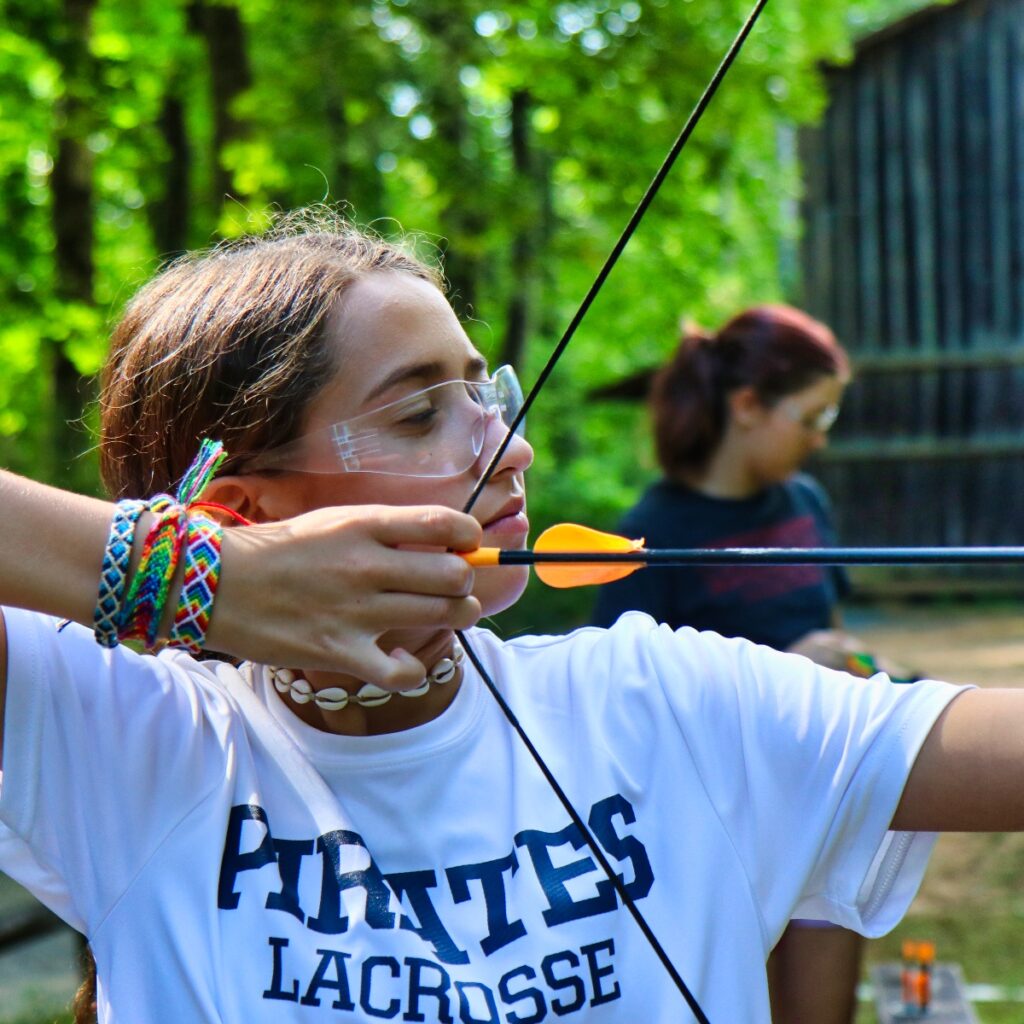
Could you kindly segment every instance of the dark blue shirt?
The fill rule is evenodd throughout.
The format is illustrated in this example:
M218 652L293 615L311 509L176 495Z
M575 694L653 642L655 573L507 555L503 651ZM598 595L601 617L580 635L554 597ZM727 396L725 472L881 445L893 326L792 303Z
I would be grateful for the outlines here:
M807 566L702 566L642 569L623 580L601 587L592 622L609 626L626 610L638 609L675 628L687 626L714 631L728 637L743 637L783 650L813 630L830 628L835 604L849 589L846 573L839 567ZM664 480L652 485L618 525L619 534L644 539L649 548L806 547L834 546L836 542L829 502L821 486L802 473L746 499L724 499L707 496L686 486Z

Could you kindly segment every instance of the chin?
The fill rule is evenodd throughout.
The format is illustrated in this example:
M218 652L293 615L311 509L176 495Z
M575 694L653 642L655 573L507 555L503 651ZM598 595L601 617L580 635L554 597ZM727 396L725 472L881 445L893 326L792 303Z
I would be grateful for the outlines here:
M529 566L509 567L477 570L477 584L474 588L474 593L480 601L483 617L496 614L512 606L522 595L529 581Z
M800 468L799 464L796 466L783 466L767 468L760 474L760 483L762 487L767 487L782 483L791 478Z

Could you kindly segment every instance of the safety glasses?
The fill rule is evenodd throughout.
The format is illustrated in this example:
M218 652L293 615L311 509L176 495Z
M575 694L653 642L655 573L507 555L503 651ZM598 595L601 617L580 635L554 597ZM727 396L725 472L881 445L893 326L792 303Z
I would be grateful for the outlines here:
M840 404L831 404L815 412L808 412L800 408L797 402L792 400L781 402L780 407L787 418L809 431L823 434L828 432L834 424L840 412Z
M379 408L319 430L256 457L246 465L247 472L282 469L314 473L368 473L416 477L450 477L466 471L479 459L489 427L494 423L508 427L523 405L523 394L513 367L505 364L486 381L454 380L430 386ZM522 436L525 424L520 423L516 432Z

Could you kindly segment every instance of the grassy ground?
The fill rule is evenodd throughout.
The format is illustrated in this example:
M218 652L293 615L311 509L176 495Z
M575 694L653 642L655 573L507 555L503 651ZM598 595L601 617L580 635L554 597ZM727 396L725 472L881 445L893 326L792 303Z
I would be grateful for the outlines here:
M1007 914L976 918L965 915L912 914L890 935L869 944L868 962L899 961L901 941L905 938L930 939L936 942L937 960L958 962L961 966L967 983L986 983L1015 986L1024 985L1024 962L1021 955L1022 940L1024 936L1024 916ZM977 1003L974 1008L981 1024L1022 1024L1024 1020L1024 1004L1015 1003ZM876 1024L877 1018L871 1005L862 1002L856 1024Z
M907 917L893 933L868 945L868 962L898 961L903 938L931 939L935 942L937 960L960 963L966 983L1024 986L1024 835L953 835L940 838L921 891ZM850 624L876 648L932 677L991 686L1024 686L1024 615L1017 606L987 607L927 606L919 609L873 610ZM1024 1003L978 1003L974 1008L981 1024L1024 1024ZM876 1024L874 1008L862 1003L856 1024Z
M65 1014L58 1017L50 1016L40 1016L29 1013L27 1016L24 1015L14 1019L10 1024L72 1024L72 1018L70 1014Z

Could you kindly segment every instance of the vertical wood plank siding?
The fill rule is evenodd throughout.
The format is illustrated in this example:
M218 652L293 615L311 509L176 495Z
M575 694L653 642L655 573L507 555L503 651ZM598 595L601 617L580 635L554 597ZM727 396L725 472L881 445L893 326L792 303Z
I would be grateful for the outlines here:
M1024 541L1024 0L965 0L927 10L860 43L851 65L827 69L830 103L821 125L802 134L799 147L805 173L804 230L801 253L803 305L833 327L852 355L857 373L830 445L813 467L833 496L842 537L849 544L1017 544ZM1024 575L1010 568L1002 582L1018 577L1024 590ZM988 569L979 582L1000 577Z

